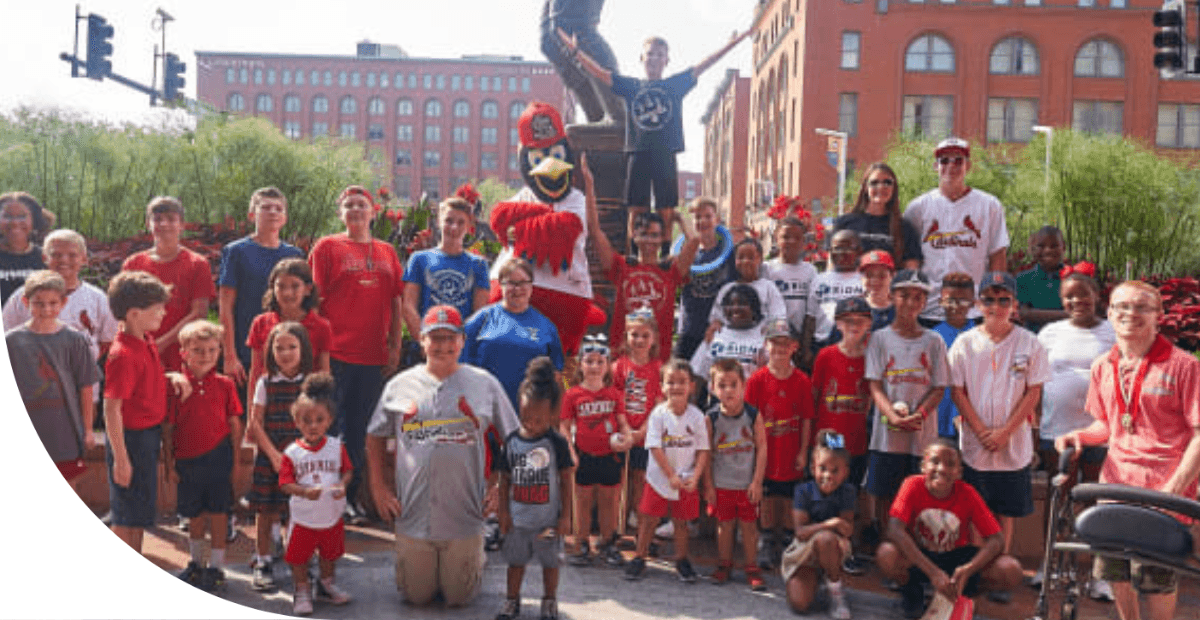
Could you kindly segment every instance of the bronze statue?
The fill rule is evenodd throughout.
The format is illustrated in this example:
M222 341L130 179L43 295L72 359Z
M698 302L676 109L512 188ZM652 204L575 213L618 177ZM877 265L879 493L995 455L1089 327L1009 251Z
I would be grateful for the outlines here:
M625 121L625 105L623 99L612 92L610 88L579 68L557 33L559 29L574 38L579 48L598 63L611 71L617 71L617 61L610 47L596 29L605 0L546 0L543 10L541 24L541 49L556 70L566 86L570 89L583 109L589 123L600 123L623 125Z

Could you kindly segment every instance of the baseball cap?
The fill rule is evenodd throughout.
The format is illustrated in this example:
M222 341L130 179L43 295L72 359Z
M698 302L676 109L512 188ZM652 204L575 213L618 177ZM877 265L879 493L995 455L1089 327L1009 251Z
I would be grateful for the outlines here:
M1015 278L1007 272L994 271L985 273L980 282L977 293L981 295L987 290L993 288L1002 288L1011 293L1016 294L1017 286Z
M969 144L966 140L956 137L948 137L937 144L933 157L939 157L945 153L956 151L961 151L966 157L970 157L970 149Z
M895 264L892 257L889 252L881 250L873 250L863 255L860 260L858 268L860 272L870 266L879 265L884 266L891 270L895 271Z
M918 288L928 293L932 290L931 284L926 276L919 271L910 269L902 269L893 278L890 289L894 291L899 288Z
M423 335L435 330L442 329L448 329L456 333L463 333L463 320L458 310L451 306L445 305L439 305L430 308L426 313L422 321L421 334Z
M872 313L869 305L863 297L851 297L840 300L836 303L834 315L836 319L848 314L860 314L870 316Z
M792 334L787 320L780 318L775 318L767 321L763 330L764 339L769 339L777 337L787 337L792 338Z

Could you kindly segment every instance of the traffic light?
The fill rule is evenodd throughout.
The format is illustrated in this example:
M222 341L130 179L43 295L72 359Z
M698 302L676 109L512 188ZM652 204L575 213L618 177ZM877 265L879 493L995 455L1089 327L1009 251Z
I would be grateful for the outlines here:
M183 97L182 90L186 83L185 77L186 63L181 62L176 54L170 53L166 53L165 58L163 88L166 101L174 101Z
M111 73L112 64L110 58L113 52L112 40L114 33L114 28L101 16L94 14L88 14L88 21L86 71L86 77L96 80L101 80Z
M1167 0L1160 9L1153 14L1153 24L1158 30L1155 34L1153 39L1156 50L1153 60L1155 67L1170 72L1174 72L1184 68L1187 52L1185 10L1185 0Z

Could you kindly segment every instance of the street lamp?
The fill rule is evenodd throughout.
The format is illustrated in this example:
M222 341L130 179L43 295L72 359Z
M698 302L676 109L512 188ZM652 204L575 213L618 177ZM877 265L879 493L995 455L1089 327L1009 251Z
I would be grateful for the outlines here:
M1044 203L1046 207L1049 208L1050 175L1052 143L1054 128L1050 126L1040 125L1035 125L1031 127L1034 132L1046 134L1045 159Z
M819 135L837 139L838 153L838 161L837 165L838 179L838 188L837 192L838 206L838 215L841 216L844 212L844 205L846 162L847 145L848 133L822 128L816 128L815 132Z

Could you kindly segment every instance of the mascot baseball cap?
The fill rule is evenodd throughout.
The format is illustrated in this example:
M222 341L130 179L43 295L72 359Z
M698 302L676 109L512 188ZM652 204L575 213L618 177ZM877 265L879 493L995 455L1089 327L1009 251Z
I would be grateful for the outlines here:
M528 148L546 148L556 143L566 139L566 135L560 113L550 104L535 101L529 104L518 120L518 130L520 144Z

